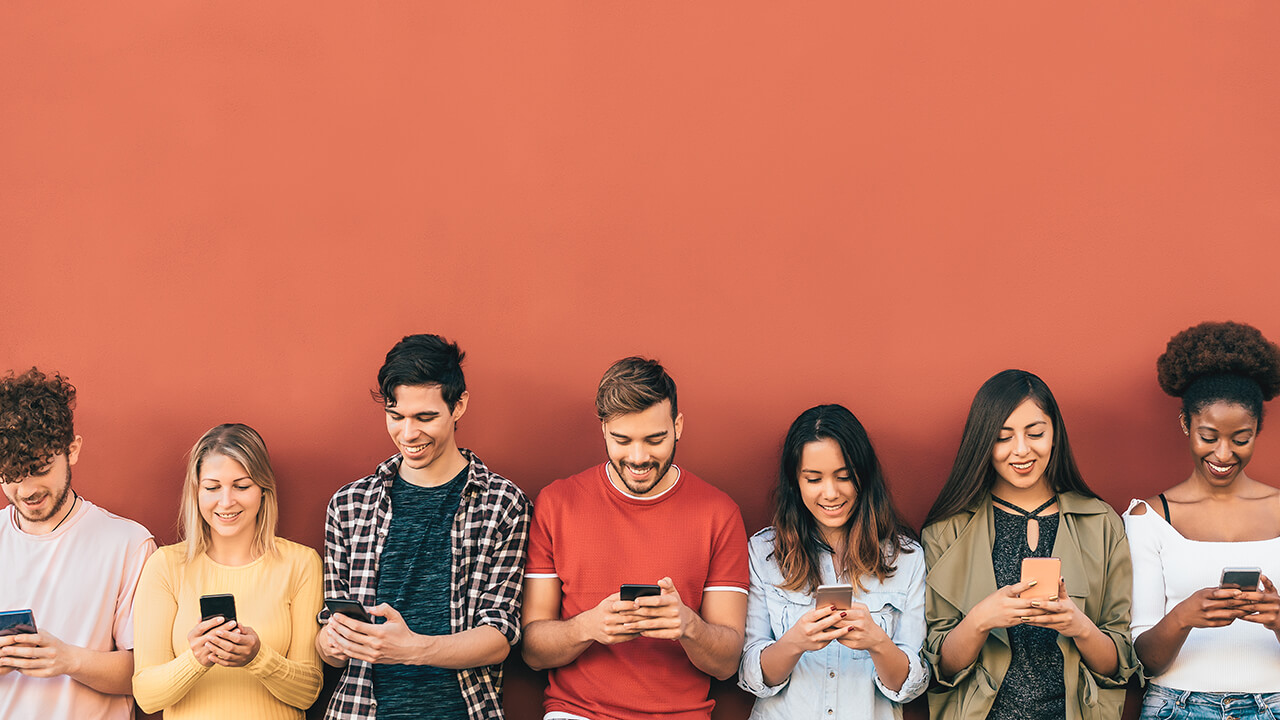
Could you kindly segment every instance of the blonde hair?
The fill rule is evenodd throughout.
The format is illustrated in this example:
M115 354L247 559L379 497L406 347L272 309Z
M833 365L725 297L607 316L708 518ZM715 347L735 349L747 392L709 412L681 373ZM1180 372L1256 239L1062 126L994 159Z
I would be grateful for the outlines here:
M190 451L179 514L179 525L182 538L186 545L186 562L190 562L208 550L210 542L210 528L200 513L198 498L201 464L210 455L221 455L237 462L244 468L250 478L262 491L262 499L256 518L252 549L255 555L276 554L275 533L279 515L275 479L265 442L253 428L240 423L228 423L212 428L203 435Z

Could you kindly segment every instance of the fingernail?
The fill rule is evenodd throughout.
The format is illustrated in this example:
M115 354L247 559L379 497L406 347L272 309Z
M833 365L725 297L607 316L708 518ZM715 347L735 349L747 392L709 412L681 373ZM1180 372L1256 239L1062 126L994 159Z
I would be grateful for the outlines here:
M1038 584L1038 581L1033 579L1030 583L1031 586Z
M1029 604L1033 607L1037 607L1036 608L1040 607L1040 603L1037 601L1033 601Z
M847 613L842 611L840 614L840 615L842 618L847 617Z

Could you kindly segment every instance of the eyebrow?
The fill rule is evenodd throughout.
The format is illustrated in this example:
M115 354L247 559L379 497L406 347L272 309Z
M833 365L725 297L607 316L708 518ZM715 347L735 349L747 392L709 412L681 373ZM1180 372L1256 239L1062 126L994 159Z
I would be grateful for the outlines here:
M252 481L251 477L246 475L229 481L233 483L243 480L248 480ZM216 478L211 478L207 477L205 478L201 478L200 482L221 482Z
M668 429L645 436L642 438L648 440L653 440L665 438L669 433ZM618 440L632 440L630 436L616 432L611 431L610 435Z
M1196 430L1208 430L1214 432L1220 432L1216 426L1205 424L1196 425ZM1230 432L1231 435L1238 435L1242 433L1252 433L1257 431L1254 428L1246 427Z
M805 468L801 468L799 472L802 473L815 473L820 474L823 472L819 470ZM836 473L845 472L852 473L852 470L847 466L843 466L833 471Z
M1029 429L1038 425L1048 424L1046 420L1039 420L1026 425L1024 429ZM1001 427L1001 431L1007 431L1011 432L1015 429L1007 426Z

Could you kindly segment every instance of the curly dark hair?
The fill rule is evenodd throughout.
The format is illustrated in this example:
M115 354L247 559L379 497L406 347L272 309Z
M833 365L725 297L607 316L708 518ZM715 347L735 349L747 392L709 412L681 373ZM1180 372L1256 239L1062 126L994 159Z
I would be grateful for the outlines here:
M49 465L56 455L66 453L74 439L73 418L76 390L64 377L56 373L50 378L35 367L16 377L11 370L0 381L0 481L7 483L16 482Z
M1280 393L1280 348L1266 339L1260 331L1250 325L1232 322L1203 322L1173 336L1156 364L1159 384L1166 394L1182 399L1182 411L1187 418L1215 402L1224 401L1244 407L1262 424L1263 404Z

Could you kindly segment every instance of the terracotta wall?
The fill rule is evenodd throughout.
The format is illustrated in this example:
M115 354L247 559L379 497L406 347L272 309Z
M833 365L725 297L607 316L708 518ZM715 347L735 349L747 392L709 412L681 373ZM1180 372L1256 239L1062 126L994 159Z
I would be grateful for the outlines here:
M592 406L594 383L611 360L635 352L662 358L679 382L687 423L679 460L736 498L751 532L767 524L766 492L782 433L795 414L817 402L845 402L871 429L901 506L919 524L950 463L969 398L986 376L1012 365L1041 373L1059 395L1087 479L1117 508L1184 478L1189 465L1173 402L1155 387L1153 362L1169 335L1204 318L1250 321L1280 340L1280 305L1274 283L1280 222L1280 46L1274 42L1280 6L1272 2L868 3L805 2L273 3L126 2L77 5L20 2L0 9L0 244L0 368L59 368L80 387L79 430L86 439L75 487L96 502L140 521L171 543L184 451L214 423L247 421L266 435L283 481L285 535L319 546L326 499L393 451L368 392L383 353L403 334L432 330L457 339L467 351L472 401L459 438L530 492L604 457ZM506 700L513 720L536 718L541 678L513 661ZM1265 436L1253 466L1260 479L1280 479L1280 455ZM716 720L746 717L748 697L725 684Z

